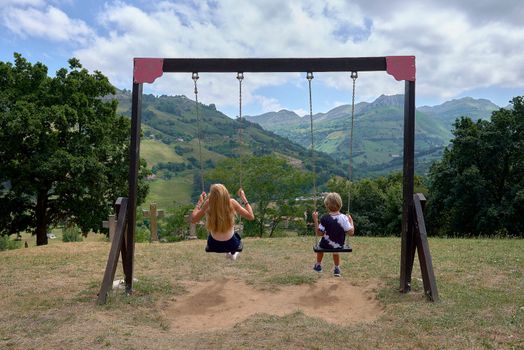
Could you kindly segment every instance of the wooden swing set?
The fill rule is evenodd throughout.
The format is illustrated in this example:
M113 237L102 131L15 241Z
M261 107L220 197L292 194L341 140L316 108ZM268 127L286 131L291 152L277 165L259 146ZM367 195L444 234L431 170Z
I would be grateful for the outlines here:
M399 81L405 81L403 167L403 200L400 265L400 292L406 293L411 290L411 280L415 253L418 251L425 295L429 301L438 301L438 293L426 231L423 212L425 199L421 193L414 194L414 148L415 126L415 82L416 72L414 56L385 56L387 57L297 58L197 58L176 59L172 58L135 58L133 74L129 184L128 198L118 198L115 205L115 212L117 216L117 224L97 302L101 304L106 303L108 293L112 287L119 257L122 256L122 261L126 293L131 293L133 289L133 279L138 175L139 165L143 83L152 83L164 73L189 73L194 74L199 72L220 73L238 73L237 78L247 72L259 73L280 72L307 72L310 86L310 114L312 118L311 97L311 81L313 72L349 72L353 81L353 109L354 107L354 84L358 72L385 71ZM350 156L350 178L351 176L351 154Z

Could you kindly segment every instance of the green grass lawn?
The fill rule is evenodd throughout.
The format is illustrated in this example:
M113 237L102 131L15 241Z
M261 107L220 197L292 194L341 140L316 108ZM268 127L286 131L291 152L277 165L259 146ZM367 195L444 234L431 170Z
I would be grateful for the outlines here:
M129 297L118 291L111 295L107 305L99 306L95 303L109 252L109 243L96 239L75 243L61 243L57 240L48 246L23 248L17 250L0 252L0 349L59 348L80 349L348 349L524 349L524 240L494 239L429 239L440 297L440 302L427 302L424 297L418 262L414 267L412 292L403 295L398 292L400 242L398 238L352 237L353 253L342 256L343 277L337 280L327 271L319 275L310 270L315 257L311 250L313 237L288 237L268 239L245 239L244 251L238 261L232 262L217 254L204 254L202 240L165 244L136 243L135 256L135 292ZM261 311L229 327L213 331L207 321L210 314L200 314L202 327L199 331L186 332L172 327L170 322L178 316L169 312L180 298L193 297L190 286L228 280L240 281L256 291L275 292L287 286L304 287L327 280L349 283L356 288L374 286L366 291L367 297L380 304L383 311L376 320L343 325L331 323L298 310L284 315L275 315ZM331 256L325 256L326 270L332 265ZM116 279L123 275L119 266Z
M173 147L158 141L147 139L143 139L141 142L141 157L145 159L150 167L161 162L171 162L178 163L186 161L181 155L176 154Z
M191 171L183 171L173 178L169 180L159 178L149 181L150 190L146 199L142 206L144 208L149 208L149 203L156 202L159 208L166 209L174 207L174 202L183 203L190 203L193 178ZM182 156L176 154L173 147L158 141L145 139L141 143L141 155L147 162L149 167L162 162L173 162L178 163L186 161Z
M173 179L165 180L160 177L148 182L150 189L149 193L145 201L142 205L143 208L148 207L151 202L156 202L159 208L166 209L174 207L174 203L186 204L191 203L191 197L193 182L193 170L186 170L178 173ZM179 163L184 162L189 163L185 158L175 153L173 146L167 145L159 141L146 139L141 141L141 157L146 160L149 168L161 162L172 162ZM198 147L198 140L193 140L190 142L183 143L184 147L192 147L195 151L187 153L186 157L192 156L199 160ZM202 152L203 161L210 159L216 160L224 157L203 147Z
M55 238L48 238L48 245L60 245L62 248L64 243L62 238L63 234L63 228L55 228L48 231L53 234ZM25 242L27 242L29 248L36 247L36 236L33 236L29 233L21 233L21 239L19 243L19 247L24 247ZM91 232L87 237L82 237L82 242L107 242L108 240L105 234L101 233L96 234ZM10 235L10 239L15 240L15 235ZM1 260L1 252L0 250L0 262Z
M193 175L189 172L185 172L181 175L173 178L169 180L157 179L149 182L150 190L148 195L145 201L142 205L143 208L148 208L151 202L156 202L158 208L167 209L174 207L174 202L185 204L191 203L191 195L193 180Z

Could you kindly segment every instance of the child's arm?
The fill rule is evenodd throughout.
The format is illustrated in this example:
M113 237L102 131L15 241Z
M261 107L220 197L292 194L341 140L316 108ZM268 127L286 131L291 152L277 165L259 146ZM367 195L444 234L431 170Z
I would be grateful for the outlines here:
M247 202L245 202L245 208L240 205L235 199L230 200L236 213L250 221L254 220L254 214L251 205Z
M319 227L318 217L318 213L316 210L314 213L313 211L312 217L314 222L315 234L318 236L323 236L323 234L320 230Z
M191 223L195 224L196 223L200 221L205 214L206 211L208 207L208 201L206 197L206 193L202 192L199 198L198 202L191 215Z
M349 236L353 236L355 233L355 228L353 220L351 216L352 215L347 214L348 219L351 225L351 227L349 231L347 233Z
M245 193L241 187L238 191L238 194L242 201L244 205L244 207L241 206L235 199L231 199L231 202L236 213L237 213L243 217L250 221L254 220L254 215L253 210L250 204L247 199Z

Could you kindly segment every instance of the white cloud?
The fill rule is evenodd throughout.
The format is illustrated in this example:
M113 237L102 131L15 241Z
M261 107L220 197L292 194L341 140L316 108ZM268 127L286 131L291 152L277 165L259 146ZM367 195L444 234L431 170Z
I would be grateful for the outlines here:
M519 0L508 0L503 4L488 0L423 0L416 2L401 0L393 3L383 0L357 0L293 1L267 0L262 2L229 0L207 1L187 0L154 2L140 8L123 1L110 1L99 15L97 33L81 20L69 18L62 10L37 0L3 1L12 11L1 11L4 25L21 36L36 36L62 42L71 41L82 44L74 53L87 68L101 70L116 86L129 88L132 78L132 57L358 57L396 55L415 55L417 59L417 97L443 100L479 87L522 87L524 79L524 57L520 52L520 43L524 42L524 29L520 24L524 9ZM267 96L262 88L303 85L303 76L299 74L246 74L244 104L259 104L262 111L281 109L284 99ZM199 83L202 103L216 103L219 109L234 109L238 101L238 85L234 74L202 74ZM403 93L405 86L383 72L360 72L357 84L357 101L369 101L381 94ZM158 94L184 94L192 97L193 83L189 74L167 74L151 85L146 85L146 90ZM351 82L347 74L318 74L321 85L351 93ZM329 103L334 106L341 97L336 97Z
M304 109L300 108L298 109L293 109L293 112L297 114L298 116L303 117L305 116L309 116L309 111L308 111Z
M2 6L2 7L11 5L22 6L28 5L33 6L41 6L43 5L47 2L43 0L0 0L0 6Z
M340 27L346 25L356 28L364 28L362 17L346 17L340 7L347 6L344 1L335 1L327 6L312 1L303 6L299 2L265 1L263 5L250 2L239 3L232 0L225 0L213 4L205 2L161 3L153 10L148 12L121 2L114 3L106 7L104 14L100 18L100 22L111 34L96 39L91 46L79 50L75 53L87 67L96 67L108 75L116 85L129 86L132 57L294 57L347 55L346 45L353 46ZM213 102L223 106L232 106L237 103L236 88L229 78L214 74L206 80L201 79L202 91L208 94L208 103ZM192 88L187 76L171 75L157 81L151 91L159 93L172 93L168 86L176 86L179 93L189 95ZM246 82L252 92L263 86L283 84L291 78L295 80L298 74L276 74L268 75L252 74ZM260 99L258 103L264 102L263 109L267 109L269 100L276 106L275 99ZM246 104L255 101L250 94L246 94ZM342 22L333 20L325 14L342 18ZM206 101L204 93L201 100Z
M399 11L388 11L388 8L379 10L373 24L373 31L367 42L362 44L362 48L378 47L383 49L385 54L413 54L417 56L417 96L437 98L443 100L457 95L464 91L480 87L499 85L521 86L524 79L523 58L518 52L518 42L524 42L524 30L519 26L500 22L498 17L490 21L472 21L472 14L457 6L427 1L421 1L414 5L401 2L395 6L403 9ZM378 8L382 1L371 1L361 5L365 8L371 6ZM391 88L390 82L384 82L386 91ZM490 16L486 11L485 16Z
M53 6L48 6L44 11L33 7L24 8L14 7L7 7L2 10L2 16L4 25L13 32L23 37L33 36L48 39L52 41L63 42L71 41L81 43L85 43L94 33L84 21L70 18L61 10Z
M273 112L274 111L279 111L283 109L282 105L281 105L277 99L273 98L268 98L264 96L260 95L256 95L258 96L255 96L255 100L262 106L262 111L261 113Z

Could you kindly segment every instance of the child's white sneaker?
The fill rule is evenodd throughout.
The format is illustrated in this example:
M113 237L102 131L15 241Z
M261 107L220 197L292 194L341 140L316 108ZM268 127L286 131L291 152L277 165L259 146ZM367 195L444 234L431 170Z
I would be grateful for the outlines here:
M341 271L339 267L340 266L335 266L333 273L334 276L337 277L341 277Z
M233 253L228 252L227 254L226 252L226 258L233 260L233 261L236 260L239 254L239 252L236 252L232 254Z

